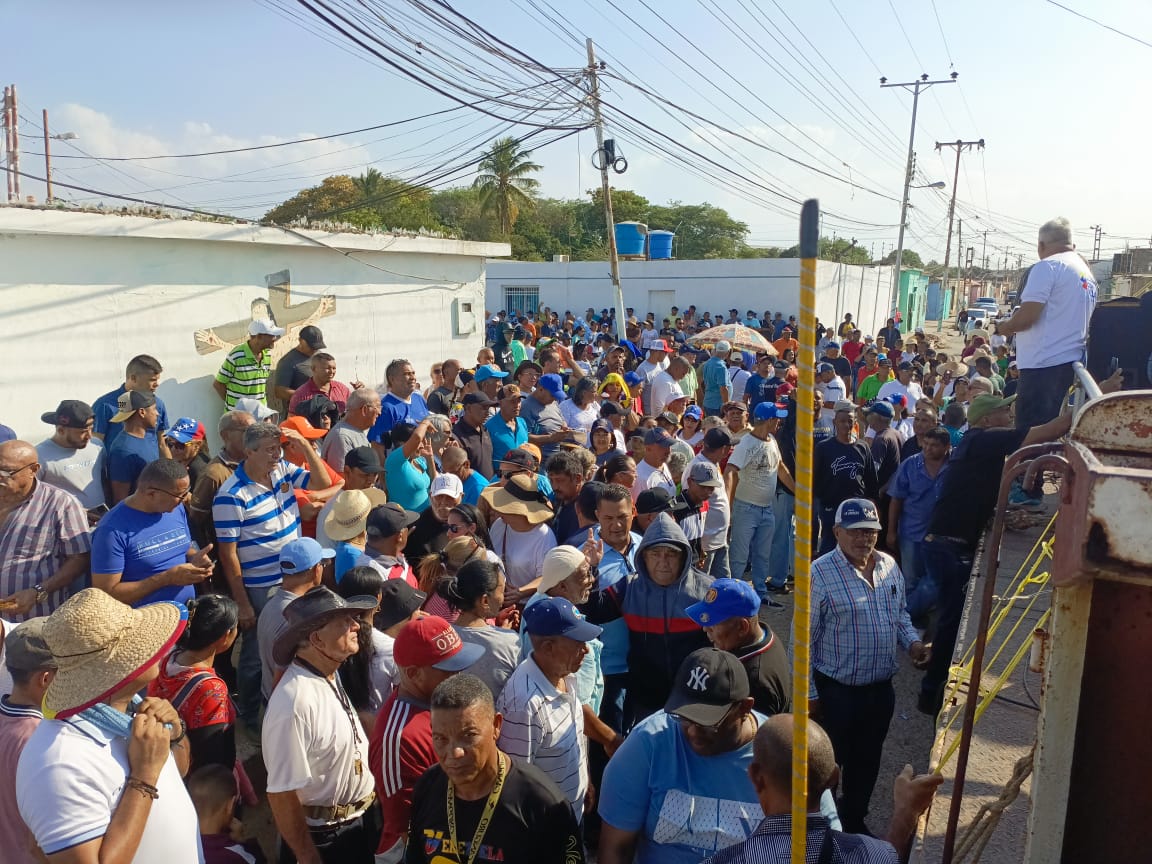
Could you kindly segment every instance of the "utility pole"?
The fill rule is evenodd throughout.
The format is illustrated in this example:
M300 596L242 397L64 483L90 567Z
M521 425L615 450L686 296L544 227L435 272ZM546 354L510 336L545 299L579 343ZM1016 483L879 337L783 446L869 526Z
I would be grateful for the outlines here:
M1094 225L1089 227L1094 231L1094 239L1092 260L1097 262L1100 258L1100 252L1102 232L1102 227L1099 225Z
M981 258L983 262L983 268L986 272L988 268L987 247L987 236L988 232L986 229L983 233L983 241Z
M47 109L43 109L42 121L43 131L43 140L45 164L46 195L45 204L51 203L53 197L52 190L51 169L50 138L48 122L48 114Z
M590 82L590 97L593 114L598 152L601 156L600 168L607 234L611 277L614 290L617 321L617 337L619 341L626 338L626 321L620 275L619 260L614 228L614 219L608 171L610 166L609 161L604 153L604 142L603 121L600 108L598 74L599 68L595 57L593 41L590 37L586 41L588 67L587 71Z
M15 202L20 200L19 147L18 116L18 108L16 86L10 85L4 89L4 120L7 178L7 201Z
M949 79L930 81L926 73L914 82L888 83L885 77L880 78L881 88L894 87L909 88L914 95L904 185L902 197L897 247L888 314L894 315L898 303L900 276L904 243L904 235L909 204L909 193L914 171L914 145L919 94L934 85L955 83L959 73L953 71ZM953 200L956 195L954 186Z
M957 293L965 293L965 287L962 282L961 251L963 247L962 234L962 218L957 221L958 232L957 239L957 270L956 275ZM967 306L968 301L965 296L963 303ZM945 273L947 276L947 262L945 265ZM947 249L946 251L946 263L947 261Z
M947 236L944 269L946 284L952 236L952 227L955 210L960 159L962 152L973 147L985 148L984 138L977 141L937 142L935 146L937 150L948 147L954 147L956 151L956 160L952 190L948 211L949 228Z

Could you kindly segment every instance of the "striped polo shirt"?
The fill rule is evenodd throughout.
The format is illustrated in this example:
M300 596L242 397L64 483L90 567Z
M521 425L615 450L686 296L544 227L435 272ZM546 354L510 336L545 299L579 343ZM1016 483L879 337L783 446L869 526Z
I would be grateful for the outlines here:
M584 797L588 787L588 776L582 707L578 701L576 677L570 673L564 678L566 691L561 693L546 679L530 654L514 671L505 684L496 703L496 709L503 717L498 744L499 748L520 762L534 764L552 779L570 802L578 820L582 821Z
M246 474L245 463L241 463L230 478L222 485L213 502L212 511L218 542L235 542L245 587L268 587L280 584L279 551L285 544L299 536L300 518L294 490L307 487L310 475L308 471L282 460L271 471L269 487L255 481Z
M271 350L264 350L258 358L254 355L247 341L236 345L225 359L215 379L226 386L225 402L229 410L234 408L237 399L245 397L255 398L263 404L266 400L266 383L271 371Z

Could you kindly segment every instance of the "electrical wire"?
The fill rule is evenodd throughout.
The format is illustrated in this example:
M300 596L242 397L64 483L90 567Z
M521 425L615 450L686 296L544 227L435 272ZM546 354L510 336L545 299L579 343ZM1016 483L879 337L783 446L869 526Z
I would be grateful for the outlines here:
M1087 21L1146 47L1152 48L1152 42L1142 39L1080 12L1054 0L1046 0L1046 2Z

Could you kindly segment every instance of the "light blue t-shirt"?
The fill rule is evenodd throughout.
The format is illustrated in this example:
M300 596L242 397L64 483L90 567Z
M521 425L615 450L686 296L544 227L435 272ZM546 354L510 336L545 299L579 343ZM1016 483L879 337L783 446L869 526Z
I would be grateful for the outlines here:
M385 461L386 480L388 499L413 512L421 512L430 505L429 490L431 482L424 457L418 457L414 460L420 467L416 467L405 455L402 447L397 447L388 454Z
M701 368L701 376L704 389L703 408L711 410L719 410L723 404L723 399L721 388L729 386L727 367L723 360L717 357L711 357Z
M477 471L473 470L467 479L462 482L464 492L462 502L474 506L478 504L480 496L484 488L490 485L490 481L485 478Z
M528 435L527 426L523 418L517 416L515 425L517 429L513 432L498 412L486 421L485 426L489 433L492 442L493 464L497 464L509 450L517 448L528 442Z
M191 542L185 508L179 505L171 513L147 513L120 502L102 518L93 534L91 553L91 572L96 575L120 573L122 583L138 582L186 562ZM162 601L177 601L186 603L196 595L192 585L163 586L132 605L139 606Z

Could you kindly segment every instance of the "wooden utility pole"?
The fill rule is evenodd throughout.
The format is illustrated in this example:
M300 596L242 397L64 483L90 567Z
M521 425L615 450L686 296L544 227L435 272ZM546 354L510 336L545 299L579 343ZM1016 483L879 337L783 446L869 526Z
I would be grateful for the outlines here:
M614 219L608 170L611 166L604 150L604 140L603 123L600 107L598 75L599 68L595 57L593 41L590 37L586 41L588 67L587 72L590 82L590 98L595 127L597 149L600 159L600 169L605 216L611 278L614 290L617 323L616 330L617 340L626 339L626 322L620 274L619 260L614 227Z
M3 111L5 138L7 187L7 201L12 202L19 201L21 194L20 185L19 160L18 106L16 88L14 84L4 88Z
M984 148L985 144L984 138L976 141L937 142L935 146L937 150L954 146L956 150L956 161L954 173L953 189L948 210L948 217L949 225L946 244L946 251L944 265L944 282L946 287L951 245L953 221L954 215L961 153L965 150L974 147ZM949 316L952 310L948 310Z

